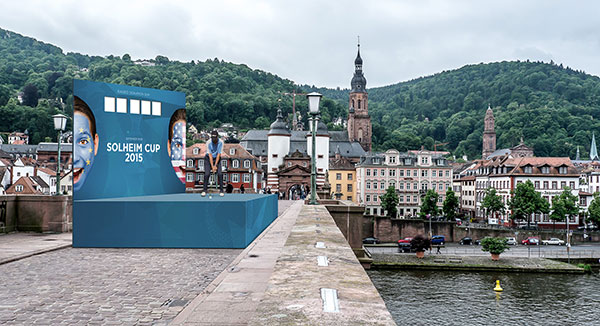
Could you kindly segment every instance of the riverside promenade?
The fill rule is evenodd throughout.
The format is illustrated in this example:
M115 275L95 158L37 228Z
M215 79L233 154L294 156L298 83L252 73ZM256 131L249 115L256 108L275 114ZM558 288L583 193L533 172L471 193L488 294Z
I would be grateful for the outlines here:
M308 206L299 201L279 201L279 216L247 249L134 249L70 248L70 234L49 235L29 234L11 234L0 237L0 324L6 325L396 325L381 298L324 206ZM327 266L318 266L323 260L320 256L326 257ZM334 290L322 294L321 288Z

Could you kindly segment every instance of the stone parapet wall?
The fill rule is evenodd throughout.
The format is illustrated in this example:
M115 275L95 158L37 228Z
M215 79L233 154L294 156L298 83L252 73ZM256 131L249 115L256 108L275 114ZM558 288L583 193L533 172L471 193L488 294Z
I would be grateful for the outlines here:
M2 195L0 198L0 232L26 231L41 232L68 232L72 231L72 201L70 196L25 195Z

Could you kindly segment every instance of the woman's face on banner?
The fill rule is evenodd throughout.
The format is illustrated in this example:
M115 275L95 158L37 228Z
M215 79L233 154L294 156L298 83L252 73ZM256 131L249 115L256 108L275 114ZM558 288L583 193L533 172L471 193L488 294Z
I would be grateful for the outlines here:
M185 160L185 146L186 126L185 121L180 120L173 124L172 137L170 140L170 152L172 161Z
M84 183L90 171L93 164L96 150L95 142L98 141L92 135L90 127L90 121L87 116L77 111L74 115L74 150L73 175L74 190L79 190Z

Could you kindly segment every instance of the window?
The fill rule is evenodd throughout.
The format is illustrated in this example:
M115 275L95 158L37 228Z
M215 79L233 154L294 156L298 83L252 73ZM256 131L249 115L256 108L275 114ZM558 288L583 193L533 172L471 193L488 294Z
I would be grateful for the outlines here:
M322 156L324 155L321 154L317 155L318 160L319 159L322 159L324 157Z
M404 176L404 170L399 170L399 176L402 177Z
M380 174L381 176L385 176L385 169L381 169Z
M221 167L225 169L227 169L227 160L221 160Z
M427 164L428 162L428 158L426 157L421 157L421 164Z
M23 185L19 185L21 184L15 186L15 191L18 192L22 192L24 188Z
M201 173L197 174L197 181L203 181L204 175L204 173ZM227 175L226 173L225 176Z
M197 165L198 165L198 169L199 169L203 170L204 168L204 160L200 159L202 160L198 160Z
M347 200L350 201L352 201L352 196L347 196Z
M336 180L342 180L342 174L340 173L336 173Z
M418 176L418 170L414 169L416 170L413 170L413 176L416 177Z
M336 192L338 192L338 193L342 191L341 188L342 190L342 185L340 184L336 184Z
M377 169L373 169L373 176L377 176Z
M402 203L404 202L404 196L399 196L399 202Z
M413 185L413 189L416 190L418 190L418 183L415 182Z
M375 182L373 182L373 189L377 189L378 184L375 180Z
M347 180L353 180L353 176L352 173L348 173L347 176Z
M530 166L525 166L524 169L524 173L532 173L532 167Z
M229 154L231 155L235 155L236 149L234 148L230 148ZM276 155L275 153L274 155Z
M277 158L278 156L278 154L272 154L273 159L274 158Z
M404 189L404 183L400 182L398 185L399 189L402 190Z
M564 189L566 186L566 181L561 181L561 189Z
M571 189L575 189L575 182L574 181L570 181L569 184L569 185Z
M450 177L450 171L445 171L445 175L446 177Z
M437 171L436 170L432 170L432 177L436 177L437 175L436 176Z
M190 159L188 160L187 161L187 167L192 167L194 166L193 162L194 161Z
M410 183L406 183L406 189L409 190L411 189L411 184Z
M370 169L366 169L366 176L371 176L371 170Z
M552 181L552 189L557 189L557 181Z
M439 186L438 190L439 188L439 190L443 190L443 184L440 183Z
M390 163L396 163L396 158L397 157L394 156L390 157Z
M369 196L367 193L366 198L366 202L370 202L371 200L370 194Z
M540 187L540 181L535 181L534 185L535 183L535 189L539 189Z
M307 162L303 162L303 166L306 167L307 167Z
M545 166L541 167L541 172L545 174L548 174L550 172L550 168L548 166ZM530 173L532 172L527 172Z
M244 160L243 166L245 167L243 168L250 168L251 163L250 160Z
M391 173L389 174L391 177L395 177L396 175L396 169L391 169L389 172Z
M235 183L239 182L239 174L237 173L233 173L235 174L231 174L231 181Z
M186 173L186 182L194 182L194 174L192 173Z
M415 196L413 196L413 201L414 203L418 203L418 198L415 194Z
M290 167L291 167L292 163L291 162L287 162L287 166Z
M371 189L371 183L370 182L366 182L366 189Z
M559 173L562 174L567 174L567 167L563 166L562 166L560 167L559 168Z
M549 189L549 182L547 181L543 181L543 189Z
M246 183L250 183L250 180L251 178L249 173L244 173L243 176L243 182Z
M428 171L427 170L423 170L421 171L422 177L427 177L428 175Z
M353 186L352 184L348 184L347 186L347 190L348 192L352 192L353 190Z
M239 160L235 159L233 160L232 161L232 167L235 168L239 168Z
M227 173L223 173L223 182L226 183L228 182L228 175Z
M200 154L199 153L199 149L198 148L194 148L193 150L193 154L196 155Z
M383 182L380 182L380 189L385 189L385 182L381 181Z
M422 183L421 188L423 190L427 190L428 189L428 185L426 183Z
M586 206L586 197L581 197L580 200L580 206Z

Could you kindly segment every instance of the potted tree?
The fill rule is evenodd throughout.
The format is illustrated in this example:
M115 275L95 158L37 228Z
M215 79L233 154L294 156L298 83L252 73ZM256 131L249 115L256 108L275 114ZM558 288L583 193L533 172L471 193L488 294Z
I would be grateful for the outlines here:
M499 238L485 237L481 242L482 250L491 253L492 260L496 261L499 260L500 254L504 252L507 249L509 249L506 238Z
M411 245L411 250L415 250L417 258L422 259L424 256L424 252L431 247L430 240L429 238L426 238L422 235L417 235L412 239L410 243Z

